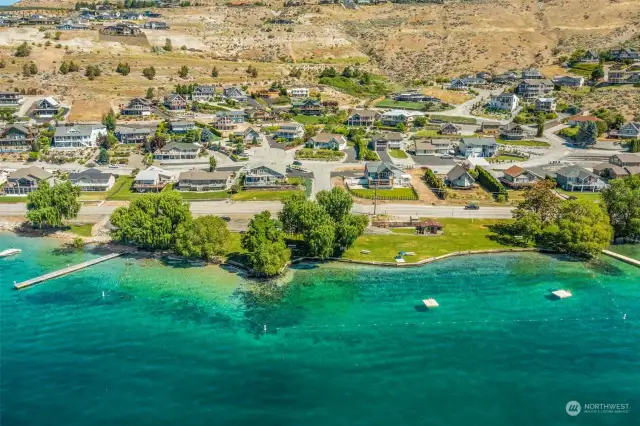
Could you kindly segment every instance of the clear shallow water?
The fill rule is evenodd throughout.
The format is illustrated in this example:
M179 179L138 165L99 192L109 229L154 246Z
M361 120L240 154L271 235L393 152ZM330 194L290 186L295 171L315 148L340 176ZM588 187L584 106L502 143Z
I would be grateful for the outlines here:
M557 425L633 425L640 424L640 273L634 267L612 260L587 264L534 254L465 257L414 269L397 270L335 266L303 266L285 278L286 287L251 282L217 267L189 268L182 264L164 265L155 261L119 259L16 293L10 284L98 254L56 254L56 241L0 234L0 247L16 246L25 250L19 256L0 260L0 404L3 425L154 425L165 424L202 425L412 425L416 424ZM565 404L572 399L585 403L630 403L630 414L581 414L576 419L565 414ZM560 301L549 301L544 295L556 288L570 289L575 297ZM434 296L441 305L437 310L423 311L420 300Z

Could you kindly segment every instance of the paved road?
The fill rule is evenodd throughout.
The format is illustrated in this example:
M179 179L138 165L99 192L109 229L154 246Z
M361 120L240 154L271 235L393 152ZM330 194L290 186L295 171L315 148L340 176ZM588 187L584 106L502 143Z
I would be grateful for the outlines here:
M390 214L396 216L414 216L468 218L511 218L512 207L482 207L478 210L466 210L460 206L431 206L407 204L379 204L376 210L378 214ZM282 209L282 203L275 201L268 201L238 202L229 203L225 201L204 201L200 202L191 202L191 210L194 215L204 215L209 214L226 216L243 215L253 215L265 210L277 213ZM92 219L110 214L118 207L113 205L105 204L101 206L93 205L82 206L79 215L79 219ZM26 215L26 205L21 203L17 204L0 204L0 217L22 216ZM374 206L368 205L354 204L353 213L373 214Z

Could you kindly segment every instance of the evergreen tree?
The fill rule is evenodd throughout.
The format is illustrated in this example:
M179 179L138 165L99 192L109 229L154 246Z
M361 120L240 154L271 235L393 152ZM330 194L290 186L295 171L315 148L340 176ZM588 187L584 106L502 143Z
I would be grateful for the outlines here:
M215 65L212 70L211 75L213 78L217 78L219 74L218 68Z
M576 143L583 146L588 146L596 144L597 133L598 135L597 127L595 123L591 121L587 121L586 123L579 125L579 129L576 135Z
M163 47L164 50L169 52L173 50L172 45L171 39L167 38L166 37L165 44Z

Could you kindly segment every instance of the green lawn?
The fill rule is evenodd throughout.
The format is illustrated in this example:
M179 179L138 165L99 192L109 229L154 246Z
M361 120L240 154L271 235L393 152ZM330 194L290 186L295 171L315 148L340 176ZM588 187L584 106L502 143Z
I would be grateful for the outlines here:
M90 224L73 225L69 225L67 231L75 234L82 237L90 237L92 236L91 232L92 230L93 224L89 223Z
M577 135L579 128L578 126L574 127L571 127L563 129L558 132L558 135L563 136L569 138L573 138Z
M185 192L177 191L183 199L188 201L195 200L216 200L229 198L229 194L225 191L200 192Z
M81 192L80 195L79 200L82 201L98 201L105 200L107 196L108 192L98 192L93 191L89 192Z
M27 201L27 196L0 196L0 203L26 203Z
M116 182L109 192L107 193L106 200L128 201L132 201L141 197L144 194L131 191L131 187L133 184L134 178L130 176L119 176ZM163 190L163 192L172 189L172 185L167 185Z
M316 124L320 123L322 116L311 116L301 115L297 115L292 119L297 122L305 125L310 124Z
M375 104L375 107L384 108L392 108L414 110L420 110L420 111L424 110L424 104L419 102L399 101L395 101L395 100L387 98Z
M596 202L600 202L601 198L601 194L598 192L585 192L567 191L556 187L557 192L571 197L572 196L582 200L587 200Z
M377 191L373 189L350 189L350 192L355 196L359 198L370 199L374 199L375 196L379 199L388 199L411 200L419 199L418 198L413 188L395 188L393 189L378 189Z
M364 235L358 238L353 247L346 251L343 257L348 259L393 262L396 255L401 251L413 251L417 255L404 258L408 262L414 262L424 259L438 256L457 251L494 249L508 247L488 238L491 233L486 226L505 221L503 220L481 219L463 219L443 218L437 219L444 227L444 234L437 236L415 236L415 228L394 229L392 235ZM371 254L361 254L360 250L369 250Z
M526 158L518 156L506 154L502 154L492 158L487 159L488 162L493 163L503 161L524 161L527 159Z
M574 66L570 68L570 71L575 74L586 78L590 78L593 70L601 65L597 64L583 63L579 63L574 65Z
M429 118L444 120L442 121L447 122L459 124L476 124L477 120L476 119L471 117L449 116L443 115L429 114Z
M457 135L443 135L438 133L438 130L434 129L421 129L423 130L419 130L415 133L414 138L441 138L445 139L458 138L460 137ZM466 136L469 137L474 137L472 136Z
M391 157L400 159L404 159L408 158L408 156L406 152L399 149L392 149L388 150L388 152Z
M232 199L235 201L277 201L294 194L300 193L304 194L304 190L270 190L272 191L264 190L245 190L232 195Z
M550 147L549 143L541 141L529 140L507 140L497 139L496 141L498 144L505 145L523 146L534 147Z
M360 84L360 80L357 78L349 78L342 76L338 76L334 77L323 77L319 79L319 83L333 87L337 90L355 97L377 98L385 95L391 92L394 88L381 79L377 78L372 78L370 84Z

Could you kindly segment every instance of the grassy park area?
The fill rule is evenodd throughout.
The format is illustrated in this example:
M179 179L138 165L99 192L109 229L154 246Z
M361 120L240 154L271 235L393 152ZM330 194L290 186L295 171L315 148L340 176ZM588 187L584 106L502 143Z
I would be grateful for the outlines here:
M268 191L262 190L244 190L246 191L241 191L235 194L233 194L232 199L235 201L276 201L281 200L287 197L297 193L305 193L301 190L272 190Z
M381 189L376 190L372 189L349 189L350 193L356 197L367 199L374 199L374 196L381 200L417 200L418 198L412 187L407 188Z
M315 124L319 124L322 117L320 116L312 116L302 115L300 114L293 117L293 120L304 125Z
M437 220L444 226L444 235L434 236L415 235L415 228L403 228L393 229L393 234L381 235L364 235L358 238L354 245L344 253L343 257L348 259L392 262L395 256L401 251L412 251L417 254L406 258L406 262L414 262L424 259L443 255L451 252L471 250L485 250L503 248L507 247L489 238L491 234L489 226L506 220L486 219L464 219L442 218ZM370 254L362 254L360 250L369 250Z

